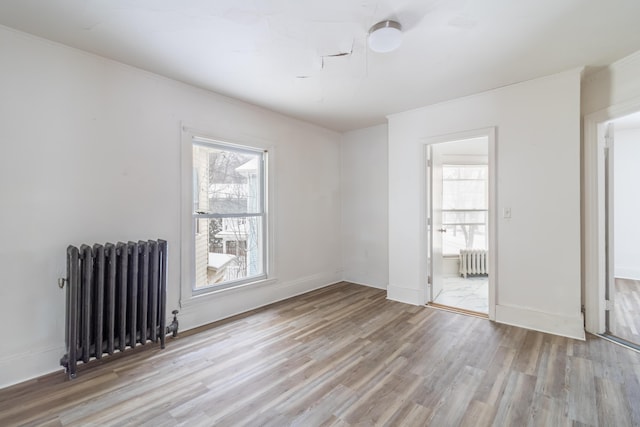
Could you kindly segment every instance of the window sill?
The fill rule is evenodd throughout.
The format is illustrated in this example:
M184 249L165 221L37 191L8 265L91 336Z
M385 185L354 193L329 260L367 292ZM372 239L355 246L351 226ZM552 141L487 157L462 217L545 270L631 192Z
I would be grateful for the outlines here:
M218 298L222 296L231 295L250 289L254 289L259 288L277 283L277 278L267 278L265 279L258 280L251 282L245 283L221 289L216 289L214 288L204 293L196 295L192 295L186 298L181 298L180 305L181 308L205 304L215 298Z

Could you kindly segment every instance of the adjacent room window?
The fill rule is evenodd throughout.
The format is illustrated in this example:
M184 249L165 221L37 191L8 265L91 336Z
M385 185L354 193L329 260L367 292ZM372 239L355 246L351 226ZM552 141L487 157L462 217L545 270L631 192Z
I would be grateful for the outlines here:
M488 203L488 165L443 165L443 226L447 231L443 236L443 255L458 255L461 249L487 249Z
M266 152L248 147L243 147L195 137L192 144L193 166L193 240L195 247L193 273L193 292L198 293L211 289L225 288L266 278L266 203L265 184Z

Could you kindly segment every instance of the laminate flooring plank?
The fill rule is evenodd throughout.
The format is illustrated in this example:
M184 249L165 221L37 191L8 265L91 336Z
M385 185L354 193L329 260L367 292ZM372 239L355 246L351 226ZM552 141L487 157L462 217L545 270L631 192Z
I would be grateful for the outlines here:
M403 402L402 399L403 392L406 388L407 384L405 378L399 375L406 367L406 359L395 359L386 371L380 374L378 378L370 383L367 390L346 410L336 414L350 424L355 425L381 425L387 422L400 408Z
M460 422L460 427L486 427L491 425L495 415L495 408L487 403L476 400L471 400L467 408L463 413L463 416Z
M567 362L566 377L567 385L569 392L567 402L568 410L567 412L570 419L589 425L596 425L598 418L596 407L596 389L593 365L593 361L580 357L570 357Z
M537 378L536 385L536 393L548 396L552 398L563 399L566 393L565 386L566 356L566 347L550 342L544 342L540 349L540 355L538 369L536 373Z
M446 389L442 391L440 399L435 407L433 417L428 422L435 426L452 426L460 424L468 408L474 393L480 384L485 373L484 371L470 366L464 366L454 378L452 383Z
M115 375L106 375L93 381L80 384L72 390L61 389L53 391L49 394L39 399L28 399L9 408L3 409L0 413L0 425L9 425L43 419L51 415L59 414L68 408L76 407L77 402L84 400L88 396L97 396L101 394L102 387L115 379Z
M602 378L595 378L596 391L596 404L598 419L598 425L602 426L619 427L632 427L631 415L624 394L623 387L618 383Z
M336 419L336 412L341 412L343 408L351 406L357 399L356 393L352 390L339 384L328 391L314 401L309 403L302 408L302 412L299 411L293 412L291 406L282 414L287 414L292 426L298 426L303 427L324 425Z
M432 410L409 400L403 400L397 408L395 412L382 424L385 426L414 426L425 425L426 420L430 418ZM415 382L414 384L409 384L410 388L418 386Z
M543 343L544 334L536 331L528 331L516 358L514 361L514 369L528 375L533 375L537 369L541 354L541 347Z
M203 412L195 412L190 415L189 419L182 422L178 423L174 420L170 418L159 416L155 418L149 420L140 426L142 427L158 427L164 425L168 426L185 427L209 427L214 426L212 419Z
M190 392L190 397L195 397L202 388L194 390L190 387L193 380L189 377L172 379L171 384L175 389L174 393L167 393L164 385L169 383L155 384L148 382L145 387L137 385L129 385L126 390L121 390L117 393L113 393L109 399L94 399L82 402L84 409L79 415L72 407L61 413L61 419L64 425L76 426L97 425L116 425L125 423L116 420L129 418L135 413L156 410L161 409L165 402L173 398L176 393ZM101 406L106 402L108 406Z
M633 425L640 426L640 404L637 402L640 402L640 365L631 366L631 372L627 372L628 375L623 385L624 387L624 393L627 404L630 409L630 415Z
M527 425L535 388L536 377L513 370L509 377L502 398L499 403L493 425L496 426L523 426Z
M256 422L260 415L283 402L298 396L300 391L306 387L312 387L316 385L321 385L323 381L330 379L333 374L338 374L363 360L359 354L365 342L361 342L360 344L341 349L329 362L320 364L312 362L291 374L284 376L280 375L281 379L271 381L269 385L241 399L231 402L227 409L223 410L218 413L209 415L220 417L216 421L225 424L233 424L230 420L241 420L245 423ZM253 416L247 416L242 404L254 404L259 402L259 410L249 411Z
M56 427L63 426L62 422L57 418L59 417L55 417L51 419L41 419L36 422L29 423L25 424L25 427L37 426L38 427Z
M573 422L566 415L564 402L563 400L554 398L536 391L533 396L532 402L530 407L529 416L527 427L545 427L549 426L560 427L569 427L573 425Z
M334 416L329 419L323 423L318 426L320 427L351 427L345 421L339 418Z
M477 368L487 370L490 366L494 358L496 353L500 347L501 335L495 328L485 328L487 319L476 319L476 322L470 335L465 338L464 345L461 345L461 350L467 356L465 360L468 365ZM475 352L465 351L469 348L477 348Z
M502 331L502 338L500 342L500 345L517 349L521 348L524 341L530 331L522 328L512 328L508 326L504 325L497 325Z
M486 404L491 408L497 408L499 402L502 397L507 384L507 381L512 370L512 365L518 350L511 348L501 346L498 347L482 381L475 392L474 397L475 400Z
M459 351L448 353L447 357L435 359L438 361L430 372L424 376L425 381L410 397L413 401L428 408L434 408L439 405L443 393L451 384L455 382L456 377L465 367L465 355ZM470 396L475 392L475 388L469 391Z

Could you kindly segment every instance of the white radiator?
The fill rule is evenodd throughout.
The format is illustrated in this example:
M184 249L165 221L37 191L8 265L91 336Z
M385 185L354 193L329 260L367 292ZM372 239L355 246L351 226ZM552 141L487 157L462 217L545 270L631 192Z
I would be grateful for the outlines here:
M484 274L488 275L488 256L486 250L466 250L460 250L459 259L459 272L465 279L470 274Z

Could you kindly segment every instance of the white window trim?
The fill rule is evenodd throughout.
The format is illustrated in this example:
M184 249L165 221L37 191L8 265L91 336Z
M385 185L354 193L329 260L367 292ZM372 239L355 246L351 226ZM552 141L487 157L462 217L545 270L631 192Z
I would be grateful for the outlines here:
M244 139L240 142L236 139L225 136L216 136L211 133L183 125L181 129L181 205L180 210L181 238L180 245L181 265L180 307L185 307L193 304L205 302L222 294L236 292L251 287L269 284L276 282L275 264L273 260L273 255L275 246L274 237L273 203L275 191L274 179L275 146L269 141L250 139ZM268 152L268 161L264 173L266 196L265 203L266 229L264 234L266 241L265 275L253 281L240 283L223 288L213 287L197 291L193 291L195 249L193 223L193 146L194 138L214 141L233 147L248 147Z

